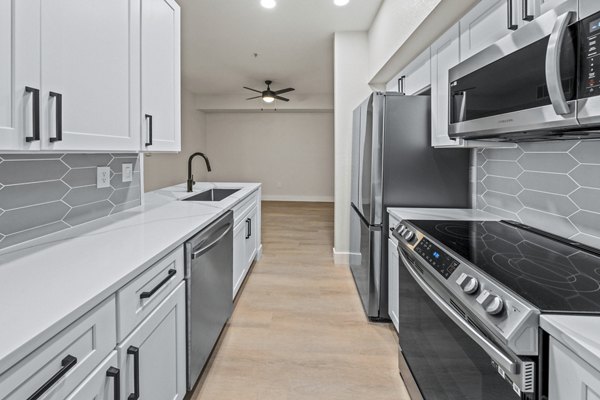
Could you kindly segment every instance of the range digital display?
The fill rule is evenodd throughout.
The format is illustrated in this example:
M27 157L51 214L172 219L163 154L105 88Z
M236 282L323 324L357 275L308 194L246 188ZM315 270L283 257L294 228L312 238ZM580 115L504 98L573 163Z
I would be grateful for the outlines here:
M600 30L600 18L590 22L589 27L590 34Z
M435 245L425 238L424 238L415 246L415 251L424 259L441 275L447 280L459 265L459 262L454 259Z

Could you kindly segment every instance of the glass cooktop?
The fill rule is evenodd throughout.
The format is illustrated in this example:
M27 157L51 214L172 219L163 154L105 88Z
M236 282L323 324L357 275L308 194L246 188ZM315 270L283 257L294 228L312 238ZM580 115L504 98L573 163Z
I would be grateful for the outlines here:
M544 312L569 313L600 313L600 257L582 247L577 247L554 238L549 234L544 234L506 222L490 221L460 221L412 220L408 222L464 258Z

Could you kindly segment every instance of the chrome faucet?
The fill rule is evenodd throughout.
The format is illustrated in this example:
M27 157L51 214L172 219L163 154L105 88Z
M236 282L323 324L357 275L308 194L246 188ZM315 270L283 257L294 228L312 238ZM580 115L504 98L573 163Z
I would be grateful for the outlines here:
M204 158L208 172L210 172L211 168L210 163L206 155L200 152L196 152L189 157L188 162L188 171L187 188L187 192L192 192L193 190L193 186L195 183L193 179L192 170L192 162L195 157L199 156L203 158Z

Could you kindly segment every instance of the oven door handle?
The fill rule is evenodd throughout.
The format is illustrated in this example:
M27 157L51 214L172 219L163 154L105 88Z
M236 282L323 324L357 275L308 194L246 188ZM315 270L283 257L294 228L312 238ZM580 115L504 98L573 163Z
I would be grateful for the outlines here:
M561 57L561 49L568 26L575 14L572 10L559 16L556 21L552 32L550 36L546 56L545 70L546 74L546 80L549 96L553 107L557 115L565 115L571 112L568 102L566 100L562 84L561 69L560 65Z
M519 364L511 359L500 349L468 323L430 287L414 268L403 253L402 249L399 246L398 252L402 261L411 275L422 289L441 310L469 336L473 340L500 366L507 371L513 374L519 374Z

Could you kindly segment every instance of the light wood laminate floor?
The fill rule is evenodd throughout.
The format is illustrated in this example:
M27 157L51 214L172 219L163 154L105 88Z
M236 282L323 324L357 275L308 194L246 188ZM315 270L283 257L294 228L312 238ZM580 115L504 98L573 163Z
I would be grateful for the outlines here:
M384 399L405 400L409 399L398 372L397 361L397 340L391 324L370 324L364 315L351 274L347 266L334 265L332 261L333 235L333 205L329 203L302 203L264 202L262 218L263 257L254 267L237 302L233 315L225 330L204 374L190 399L195 400L289 400Z

